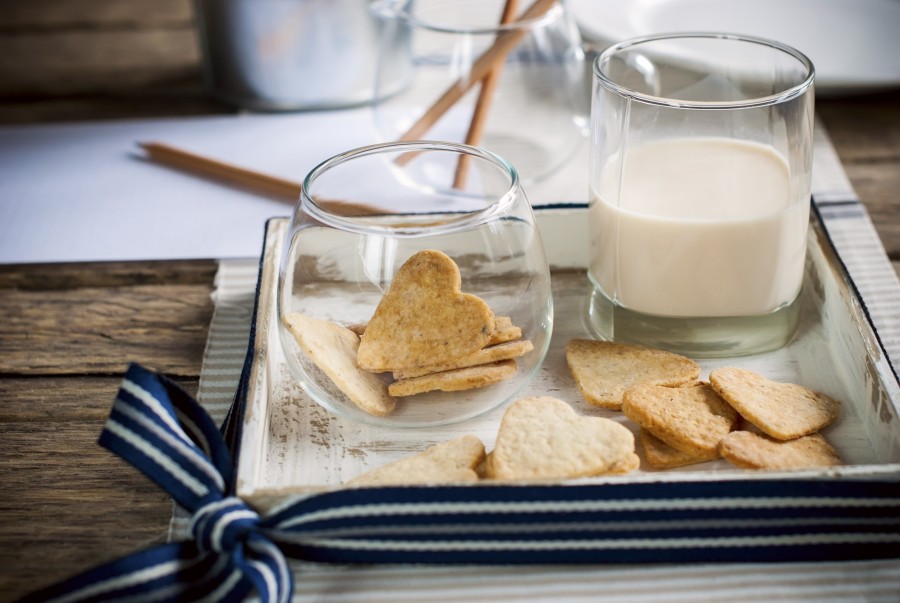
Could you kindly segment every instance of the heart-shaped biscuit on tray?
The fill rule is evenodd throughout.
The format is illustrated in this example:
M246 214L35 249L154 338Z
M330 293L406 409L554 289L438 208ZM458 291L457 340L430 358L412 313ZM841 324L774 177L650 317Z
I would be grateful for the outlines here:
M671 447L696 457L716 458L719 442L736 426L738 419L738 413L705 383L688 387L671 387L648 385L635 386L625 391L622 410L627 417Z
M610 419L578 415L568 403L552 397L526 397L518 400L509 407L502 418L495 445L487 465L488 476L498 479L558 479L621 473L637 468L639 462L635 455L634 436L628 428Z
M666 351L639 346L606 341L573 339L566 345L566 360L579 389L587 402L593 405L615 410L621 409L623 394L630 387L641 384L668 386L679 386L694 383L700 374L700 366L691 359Z
M439 250L425 250L415 254L402 265L366 327L357 354L358 365L367 370L379 372L411 369L444 363L484 347L489 340L494 327L493 314L489 306L477 296L461 292L461 277L459 269L453 260Z
M840 413L840 402L826 395L797 384L775 382L755 372L733 367L721 367L712 371L709 376L710 386L747 420L771 437L780 440L788 440L815 433L837 419Z
M644 457L649 465L656 469L668 469L686 466L713 460L720 457L718 450L704 454L694 454L676 449L661 440L642 427L639 432L639 438L644 451Z
M786 441L776 440L765 435L746 431L734 431L721 441L720 448L723 457L738 467L754 469L798 469L841 465L842 462L836 450L818 433Z
M483 443L476 436L467 435L433 445L421 453L376 468L349 481L347 485L354 486L376 486L448 483L478 481L478 476L475 469L484 459L485 453Z

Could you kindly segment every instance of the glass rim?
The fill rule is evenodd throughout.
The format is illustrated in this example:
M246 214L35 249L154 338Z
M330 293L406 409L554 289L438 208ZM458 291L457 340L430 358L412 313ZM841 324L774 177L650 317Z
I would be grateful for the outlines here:
M736 109L764 107L782 103L800 96L813 86L815 77L815 68L813 63L804 53L789 45L773 40L761 37L739 34L716 32L681 32L639 36L622 41L607 48L595 59L593 66L593 74L604 87L615 93L646 104L685 109ZM774 94L747 99L728 101L689 101L641 93L613 81L602 71L600 65L625 50L648 43L669 40L681 40L683 39L718 39L764 46L781 52L794 58L806 68L806 77L799 83Z
M326 159L313 168L302 181L300 204L307 213L324 224L348 232L389 236L419 236L451 233L482 223L507 207L513 202L520 187L519 175L515 167L502 157L488 150L466 144L443 141L417 140L408 141L377 143L349 150ZM368 221L373 215L342 215L319 204L308 191L312 191L315 179L335 167L353 160L376 155L401 154L424 151L435 151L468 155L492 164L508 175L509 183L505 191L481 209L459 212L458 219L436 224L417 225L406 223L401 226L393 225L378 225Z
M371 9L375 14L383 17L398 18L413 27L437 33L475 35L494 35L516 31L533 29L559 19L563 14L562 3L556 0L550 8L540 16L522 20L514 20L508 23L481 27L445 26L416 17L405 7L412 3L401 0L386 0L381 2L375 2Z

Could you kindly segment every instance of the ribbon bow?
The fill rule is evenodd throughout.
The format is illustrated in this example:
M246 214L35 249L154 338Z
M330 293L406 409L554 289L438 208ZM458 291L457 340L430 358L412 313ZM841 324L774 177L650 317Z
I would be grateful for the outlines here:
M194 540L168 544L141 551L29 596L22 601L63 601L67 602L128 600L140 593L142 601L184 600L240 601L253 589L263 602L283 603L290 600L294 583L285 556L269 536L277 518L264 520L240 499L233 496L233 471L225 442L214 423L201 406L173 382L137 365L130 365L98 442L129 462L158 484L192 515L190 530Z

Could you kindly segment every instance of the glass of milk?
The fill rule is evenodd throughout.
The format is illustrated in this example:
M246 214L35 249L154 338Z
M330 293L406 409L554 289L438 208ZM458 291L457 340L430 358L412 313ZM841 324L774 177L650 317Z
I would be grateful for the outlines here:
M797 50L773 41L729 34L686 33L646 37L622 42L607 49L595 62L591 117L590 202L591 237L589 274L594 286L590 307L590 324L601 338L665 348L698 357L746 355L776 349L787 343L795 332L807 242L813 138L814 68L809 59Z

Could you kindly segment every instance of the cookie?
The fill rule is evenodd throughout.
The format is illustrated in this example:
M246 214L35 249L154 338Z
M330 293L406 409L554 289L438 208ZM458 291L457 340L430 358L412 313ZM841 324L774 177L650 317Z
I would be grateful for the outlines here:
M353 486L374 486L469 482L475 481L479 479L476 469L484 462L485 450L482 443L476 436L467 435L434 445L419 454L381 466L348 481L346 485Z
M519 339L523 336L521 329L513 324L510 317L500 316L494 316L494 327L487 345L491 346Z
M346 328L350 330L360 337L365 333L366 323L355 323L346 326Z
M372 371L390 371L416 368L444 363L483 348L487 343L494 328L493 313L487 304L477 296L461 292L461 276L458 268L451 258L438 250L425 250L413 255L398 270L390 287L381 300L363 333L357 355L359 367Z
M435 390L446 391L461 391L488 386L511 378L516 374L517 365L515 360L504 360L497 362L436 373L430 373L422 376L399 380L392 383L388 386L388 391L391 396L400 397L408 396Z
M665 351L605 341L575 339L568 342L566 349L566 359L579 390L587 402L593 405L616 410L621 409L623 393L630 387L641 384L676 386L695 382L701 373L697 363L685 357Z
M670 469L705 462L719 458L718 450L706 455L696 455L684 452L670 446L649 432L645 429L640 429L639 437L644 453L644 458L651 467L658 469Z
M494 316L494 328L488 341L486 346L493 346L498 344L516 340L522 338L522 332L520 327L513 325L510 317L500 316ZM368 323L354 323L346 327L362 338Z
M630 419L670 446L693 456L706 457L717 454L718 444L736 425L738 418L737 412L706 384L687 387L667 387L651 385L642 385L630 388L624 394L622 408L623 413Z
M737 467L753 469L795 469L841 465L842 461L834 448L819 434L810 435L787 441L773 439L765 435L744 431L734 431L721 441L720 450L723 457Z
M611 465L607 473L616 475L629 473L639 468L641 463L640 458L636 453L630 453L619 461Z
M377 375L361 370L356 363L357 351L359 344L359 337L347 328L327 321L314 319L298 313L291 313L284 317L285 326L293 336L301 349L331 380L354 404L367 413L378 416L389 415L395 408L396 400L389 395L387 387Z
M502 360L519 358L533 350L533 344L527 340L518 340L487 347L447 363L413 370L397 371L392 374L396 380L411 378L429 374L491 363Z
M516 401L505 411L499 428L495 446L490 455L487 465L488 476L497 479L562 479L622 472L636 468L639 461L634 455L634 439L630 430L615 421L598 417L580 416L567 402L551 397L525 397Z
M814 433L833 422L840 415L840 403L828 396L799 385L772 381L761 375L748 370L731 367L714 369L709 376L710 386L745 418L769 436L779 440L789 440Z

